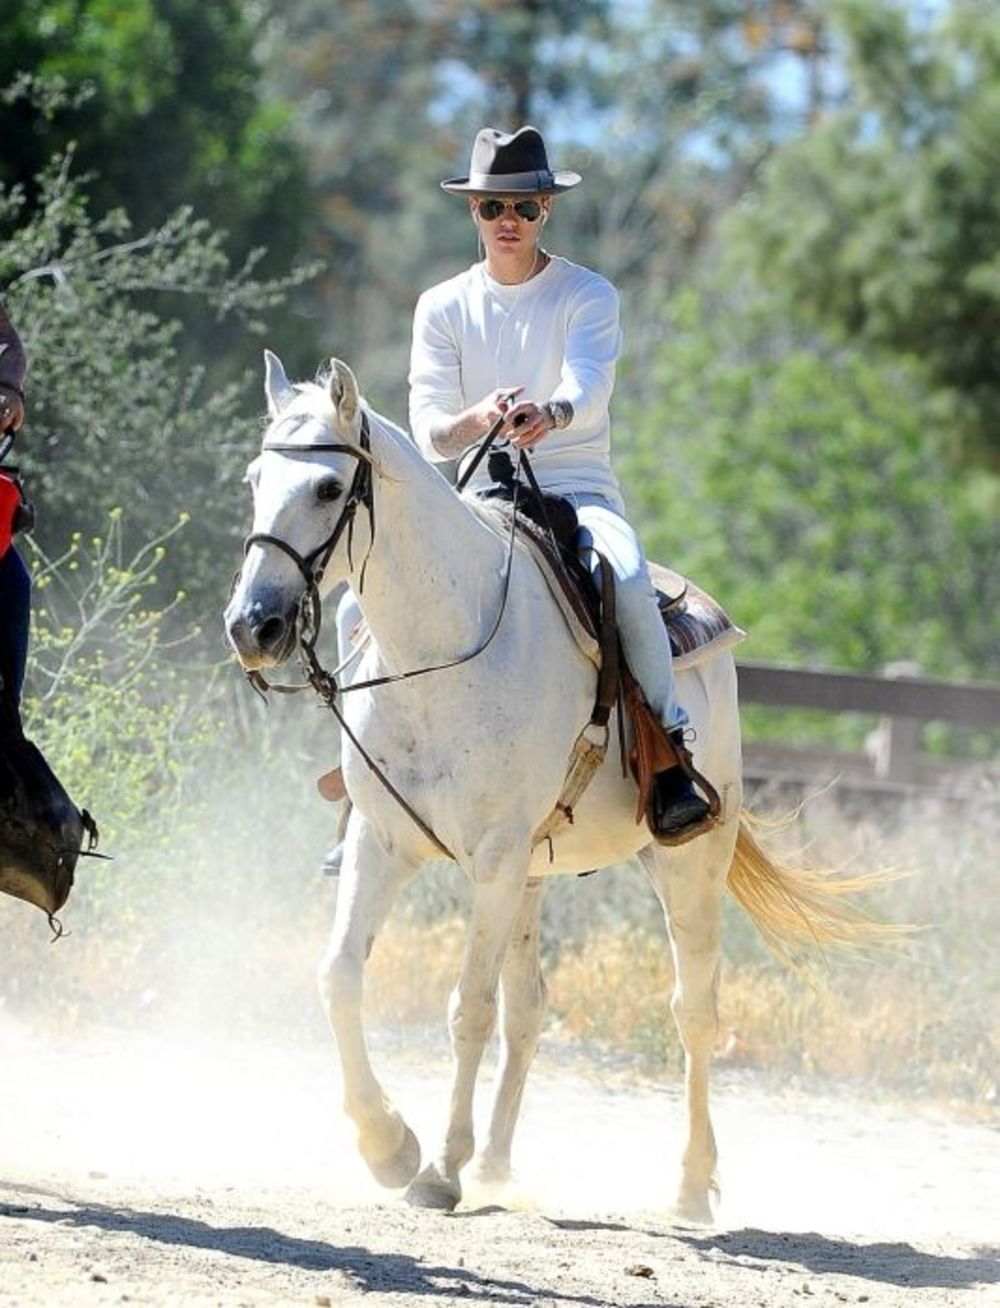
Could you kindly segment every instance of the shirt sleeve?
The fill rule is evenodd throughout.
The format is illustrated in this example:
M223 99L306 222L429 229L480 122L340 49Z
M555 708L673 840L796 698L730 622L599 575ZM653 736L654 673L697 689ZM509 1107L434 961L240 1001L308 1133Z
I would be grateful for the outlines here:
M431 432L440 423L459 414L464 406L461 378L460 351L445 315L428 292L418 300L414 316L409 379L409 418L412 435L425 457L436 462L446 461L450 457L439 454L431 442Z
M568 401L574 408L573 424L583 426L601 423L609 407L615 379L616 364L621 351L622 337L620 326L618 293L610 283L602 280L587 288L570 310L560 382L549 399Z

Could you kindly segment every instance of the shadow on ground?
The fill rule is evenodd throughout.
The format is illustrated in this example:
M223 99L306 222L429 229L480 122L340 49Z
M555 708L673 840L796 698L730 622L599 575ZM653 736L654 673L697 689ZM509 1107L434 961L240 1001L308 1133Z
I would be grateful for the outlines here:
M293 1236L263 1225L218 1226L196 1218L77 1200L53 1191L0 1181L14 1200L0 1204L0 1216L65 1227L95 1227L107 1233L125 1236L313 1272L338 1271L363 1292L401 1293L432 1298L459 1294L494 1304L524 1305L551 1298L585 1308L599 1308L606 1300L524 1281L480 1274L464 1267L452 1266L403 1253L375 1251L359 1244L344 1245ZM836 1275L900 1287L953 1289L1000 1283L1000 1248L981 1246L965 1257L921 1251L904 1242L871 1243L811 1233L783 1233L752 1229L716 1233L675 1228L653 1230L611 1222L548 1218L554 1227L575 1231L640 1231L645 1235L678 1242L717 1266L721 1261L750 1274L777 1265L800 1268L816 1275ZM491 1206L451 1216L484 1219L506 1210ZM656 1298L655 1308L673 1308L664 1299ZM633 1308L654 1308L651 1304L636 1304Z
M434 1298L456 1294L494 1304L527 1305L551 1298L586 1308L604 1308L607 1300L517 1280L483 1276L466 1268L435 1264L406 1254L377 1252L360 1245L343 1246L323 1241L294 1237L265 1226L220 1227L201 1220L174 1215L78 1201L57 1193L0 1181L0 1186L21 1195L54 1200L60 1207L14 1202L0 1203L0 1216L67 1227L95 1227L111 1235L127 1235L164 1244L221 1253L228 1256L316 1272L336 1271L352 1279L359 1293L397 1293ZM632 1308L683 1308L659 1299Z
M796 1265L815 1274L838 1274L875 1282L918 1288L963 1288L975 1285L1000 1283L1000 1249L993 1247L979 1248L968 1258L920 1251L905 1243L866 1243L812 1233L777 1233L753 1229L702 1235L680 1231L673 1232L672 1236L702 1254L721 1253L745 1268L747 1259Z

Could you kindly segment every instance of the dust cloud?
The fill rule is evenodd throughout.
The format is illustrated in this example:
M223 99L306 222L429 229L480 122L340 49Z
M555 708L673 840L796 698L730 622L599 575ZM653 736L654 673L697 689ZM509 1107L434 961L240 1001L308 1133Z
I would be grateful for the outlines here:
M80 1186L146 1192L162 1203L182 1195L235 1196L280 1210L289 1195L313 1194L326 1205L371 1206L387 1201L359 1161L341 1103L339 1071L314 980L331 915L336 885L318 875L318 859L333 833L335 815L310 790L324 760L293 746L273 745L266 772L245 758L230 779L211 779L211 823L183 829L159 851L125 849L113 865L84 868L64 916L69 937L50 946L44 918L12 900L0 904L4 962L0 984L0 1056L3 1068L0 1175L64 1191ZM990 1127L929 1103L897 1102L876 1086L833 1089L800 1076L778 1080L759 1070L722 1066L715 1075L713 1106L721 1159L721 1226L861 1233L870 1238L994 1240L1000 1203L1000 1146ZM515 1149L516 1181L501 1194L467 1191L467 1208L499 1201L509 1208L582 1218L599 1214L668 1216L683 1146L683 1091L675 1070L652 1076L628 1054L571 1040L554 1027L547 1035L529 1083ZM371 1034L373 1060L385 1087L431 1155L443 1126L449 1071L442 1005L436 1019L401 1026L380 1022ZM626 919L653 913L644 891L621 890L628 872L595 891L598 877L553 891L554 935L583 933L589 904L600 921L612 920L609 893ZM455 875L438 869L400 911L411 923L462 910L463 890ZM404 984L419 990L425 962L415 949ZM481 1125L488 1109L485 1084L476 1109ZM650 996L669 1022L663 995Z

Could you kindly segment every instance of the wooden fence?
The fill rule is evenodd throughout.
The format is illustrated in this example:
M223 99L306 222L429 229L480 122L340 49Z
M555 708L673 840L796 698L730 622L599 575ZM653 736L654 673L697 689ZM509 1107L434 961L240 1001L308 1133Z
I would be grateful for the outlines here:
M920 747L923 724L933 721L971 725L982 728L1000 728L1000 684L945 681L922 677L913 663L891 664L882 675L811 670L744 660L737 663L741 702L788 708L803 708L879 715L879 725L868 737L864 752L855 754L812 746L795 747L764 742L749 742L744 749L745 771L748 780L815 783L837 778L847 789L861 786L892 794L923 790L945 795L963 795L983 786L990 776L991 764L922 756ZM1000 769L995 762L992 767L994 781Z

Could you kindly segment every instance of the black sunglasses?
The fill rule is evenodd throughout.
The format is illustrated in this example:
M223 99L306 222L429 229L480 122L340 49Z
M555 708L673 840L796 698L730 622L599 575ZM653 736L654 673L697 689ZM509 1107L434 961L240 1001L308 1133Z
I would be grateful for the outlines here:
M540 203L534 200L507 201L496 198L487 198L478 200L478 213L485 221L492 222L499 218L510 207L519 218L532 222L538 219L542 211L542 207Z

